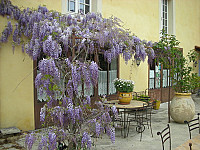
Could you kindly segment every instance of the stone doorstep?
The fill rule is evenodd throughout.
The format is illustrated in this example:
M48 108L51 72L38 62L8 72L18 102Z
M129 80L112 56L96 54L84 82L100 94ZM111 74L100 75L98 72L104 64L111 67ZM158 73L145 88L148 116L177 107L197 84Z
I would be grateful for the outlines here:
M21 129L20 131L17 127L9 127L11 128L6 128L0 129L0 135L3 136L15 134L21 133Z
M22 134L22 131L15 127L9 127L11 128L6 128L0 129L0 145L8 143L13 142L19 139Z

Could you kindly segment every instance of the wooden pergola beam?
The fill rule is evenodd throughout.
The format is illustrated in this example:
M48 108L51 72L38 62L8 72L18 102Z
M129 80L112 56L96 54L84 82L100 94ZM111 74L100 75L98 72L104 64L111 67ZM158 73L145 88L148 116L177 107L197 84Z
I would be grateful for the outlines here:
M200 52L200 46L195 46L195 50L199 52Z

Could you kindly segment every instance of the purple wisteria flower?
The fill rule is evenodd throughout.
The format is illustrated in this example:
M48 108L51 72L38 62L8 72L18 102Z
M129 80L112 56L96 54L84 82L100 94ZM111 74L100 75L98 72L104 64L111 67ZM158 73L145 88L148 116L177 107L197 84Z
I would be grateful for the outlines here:
M92 144L91 138L88 134L87 132L84 132L82 136L81 145L82 149L83 148L87 145L87 148L91 149L89 148L91 148L91 144Z
M97 137L99 137L101 133L101 124L98 122L96 122L95 126L95 130Z
M111 108L113 113L115 117L116 119L118 115L118 113L117 109L115 105L114 104Z
M0 41L3 42L7 42L8 40L9 35L11 35L13 30L13 28L10 20L7 25L7 26L2 33L2 35Z
M57 138L55 133L53 132L49 132L48 137L49 142L47 143L49 144L48 147L49 150L55 150L57 149L56 145L57 147L57 143L56 139L57 141L56 137Z
M96 86L98 79L98 65L93 61L92 61L89 67L90 70L91 80L94 86L95 84Z
M48 36L47 40L44 41L43 46L43 52L47 54L53 58L57 58L61 55L62 51L61 46L54 40L53 39L51 35L49 36Z
M42 149L47 150L47 140L46 136L42 135L41 140L38 146L38 150L44 150ZM43 147L44 147L44 148L43 149Z
M36 139L35 135L33 134L35 133L30 133L32 134L28 134L26 137L25 141L25 145L28 150L31 150L34 143Z
M45 121L46 111L46 107L44 105L41 109L40 114L40 121L43 122Z

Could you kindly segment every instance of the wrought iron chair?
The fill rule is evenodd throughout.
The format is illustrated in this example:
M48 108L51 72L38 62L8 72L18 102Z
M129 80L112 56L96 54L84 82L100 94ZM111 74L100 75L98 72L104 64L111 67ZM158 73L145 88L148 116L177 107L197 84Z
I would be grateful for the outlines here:
M197 116L198 117L190 121L184 121L184 124L185 122L188 126L190 139L192 138L192 131L196 129L198 129L199 130L199 134L200 134L200 122L199 117L200 113L198 113Z
M129 122L127 135L128 137L130 123L132 122L136 122L136 131L139 133L141 133L140 140L141 142L142 138L142 134L145 129L145 125L147 125L149 130L150 127L152 138L153 136L151 122L151 118L153 105L149 103L147 106L143 105L143 107L138 109L134 111L129 113L127 119L128 124Z
M190 150L192 150L192 143L189 143Z
M152 103L148 103L148 105L143 107L145 108L145 116L141 118L144 120L142 120L144 125L147 125L149 130L150 127L152 138L153 136L152 128L151 124L151 120L152 114L153 104Z
M161 131L162 132L157 132L157 135L160 135L162 143L162 146L163 150L165 149L165 143L168 139L169 141L169 149L171 150L171 141L170 128L169 124L166 125L168 126Z

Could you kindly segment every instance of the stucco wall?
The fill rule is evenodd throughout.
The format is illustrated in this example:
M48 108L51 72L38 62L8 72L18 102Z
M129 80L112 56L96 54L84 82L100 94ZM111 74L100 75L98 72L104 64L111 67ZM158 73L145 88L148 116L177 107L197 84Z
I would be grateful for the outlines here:
M183 49L184 51L184 55L186 55L187 54L189 50L194 49L194 46L200 46L200 5L200 1L198 0L189 0L191 1L185 0L176 0L176 36L179 41L180 41L180 45ZM198 72L198 65L195 69L195 72Z
M33 75L33 61L26 54L22 53L20 46L17 46L13 55L12 46L12 38L9 38L8 42L4 44L1 44L0 51L0 128L5 128L15 126L22 130L30 130L35 128L34 123L34 110ZM51 0L37 0L33 1L17 0L12 0L12 3L20 8L24 8L28 7L32 8L36 8L40 5L46 5L48 9L57 10L61 12L61 1L57 1ZM7 23L7 18L0 16L0 34L4 28ZM13 26L15 22L12 21Z
M157 41L159 40L159 0L122 0L103 0L102 6L102 10L103 16L107 18L113 15L121 19L124 23L125 28L129 29L139 37L139 38L148 40ZM136 91L140 91L144 90L149 87L148 86L148 67L147 60L144 61L146 62L141 62L141 64L138 68L135 63L131 68L131 62L128 63L128 65L125 64L122 57L120 59L120 78L124 78L133 80L135 82L135 86L134 90ZM130 77L131 74L131 79Z

